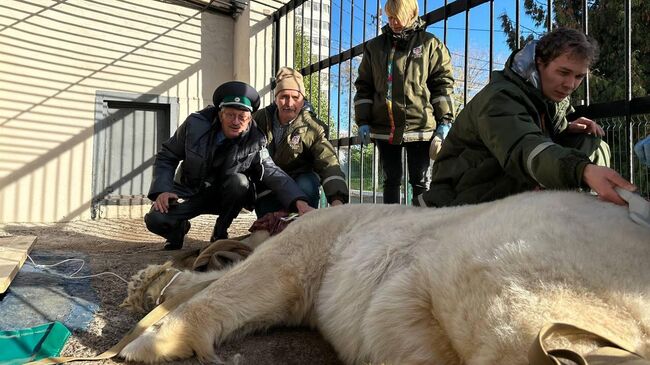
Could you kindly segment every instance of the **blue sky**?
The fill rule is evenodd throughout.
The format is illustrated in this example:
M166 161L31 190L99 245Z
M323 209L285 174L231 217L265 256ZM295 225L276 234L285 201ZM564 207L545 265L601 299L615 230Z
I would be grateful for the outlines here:
M364 17L364 1L331 0L331 41L330 56L364 42L364 26L366 40L374 37L376 28L373 18L377 11L377 1L367 0ZM487 82L489 53L489 14L489 2L470 10L469 27L469 68L475 75L469 78L468 90L469 98ZM504 12L514 19L516 0L494 0L494 70L501 69L510 52L506 44L499 17ZM348 102L351 96L348 85L343 81L340 90L337 86L339 66L333 66L330 71L331 79L330 84L331 114L334 120L340 119L342 134L347 134L349 117ZM447 45L452 55L452 61L461 71L464 65L465 43L465 14L461 13L449 19L447 25ZM533 32L537 37L546 30L542 27L535 27L530 18L523 12L523 1L519 0L521 8L521 35L525 37ZM444 5L444 0L426 0L419 0L420 16ZM428 26L428 31L443 39L443 21ZM341 68L345 71L343 75L349 75L349 66L345 64ZM460 81L459 86L462 93L462 72L456 78ZM536 0L542 7L546 8L546 1ZM323 14L323 20L329 21L329 15ZM381 0L380 5L383 9L385 0ZM382 19L382 25L386 23L385 15ZM343 7L341 21L341 4ZM339 109L339 97L341 105Z
M332 35L332 45L331 54L338 54L339 44L339 23L342 24L342 50L363 42L363 24L365 24L366 40L372 38L376 32L372 22L372 16L376 14L377 2L370 0L366 1L365 18L364 16L363 1L354 1L354 23L352 31L353 35L351 44L350 39L352 12L352 0L332 0ZM487 45L489 38L489 2L470 10L470 47L480 48ZM515 7L515 0L494 0L495 31L495 53L502 51L509 53L505 44L505 38L501 30L498 18L500 14L505 13L514 19ZM461 13L449 19L448 24L448 35L447 44L449 48L464 48L465 14ZM521 4L522 35L525 36L533 32L539 35L544 29L534 27L529 17L523 13L523 1L519 0ZM440 0L419 1L421 15L443 6L444 2ZM430 26L427 30L443 39L443 21ZM343 4L343 18L341 23L339 20L339 14L342 2ZM546 7L546 1L536 0L541 7ZM384 25L386 20L384 15L382 21ZM323 20L328 20L324 16Z

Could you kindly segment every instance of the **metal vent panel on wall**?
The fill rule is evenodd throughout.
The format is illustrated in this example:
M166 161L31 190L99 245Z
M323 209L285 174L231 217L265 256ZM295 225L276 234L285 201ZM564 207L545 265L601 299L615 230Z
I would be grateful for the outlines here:
M151 182L155 155L165 140L169 138L175 128L178 112L178 98L170 98L153 95L143 95L120 93L98 93L96 97L96 114L94 138L93 179L93 194L91 215L94 220L100 215L100 206L105 205L136 205L149 203L146 196Z

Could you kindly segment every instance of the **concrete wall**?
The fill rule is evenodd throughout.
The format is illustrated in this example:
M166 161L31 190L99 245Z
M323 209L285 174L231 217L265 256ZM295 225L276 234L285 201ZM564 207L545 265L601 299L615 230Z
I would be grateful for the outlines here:
M235 71L233 51L235 22L231 17L201 12L197 10L156 1L92 1L72 0L61 2L34 0L28 2L3 0L0 9L0 154L0 223L19 222L48 222L90 218L93 141L96 92L101 91L155 95L179 98L178 124L191 112L211 103L212 92L218 84L234 78ZM247 71L246 67L237 69L238 76ZM129 214L141 214L148 208L144 207L141 211Z
M274 76L273 69L274 56L273 52L274 44L274 33L272 19L270 15L276 10L277 2L274 2L275 7L260 4L256 2L251 2L249 14L249 27L250 31L249 40L250 60L250 84L256 88L260 93L262 100L261 105L266 106L272 102L273 98L271 91L270 79ZM287 37L280 36L280 66L293 66L293 36ZM282 18L280 30L282 35L294 33L294 13L292 10L287 16ZM289 2L282 0L283 3Z

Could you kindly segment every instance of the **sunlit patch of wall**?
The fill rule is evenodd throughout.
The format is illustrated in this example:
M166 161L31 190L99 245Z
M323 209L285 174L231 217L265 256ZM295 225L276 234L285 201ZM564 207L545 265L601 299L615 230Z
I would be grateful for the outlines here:
M210 104L213 90L219 84L233 78L233 17L161 2L72 0L58 2L35 0L31 1L2 1L0 8L0 222L40 222L63 221L89 218L92 193L93 138L96 124L96 93L102 91L143 95L141 102L146 102L150 94L178 99L178 120L170 121L178 125L190 113Z

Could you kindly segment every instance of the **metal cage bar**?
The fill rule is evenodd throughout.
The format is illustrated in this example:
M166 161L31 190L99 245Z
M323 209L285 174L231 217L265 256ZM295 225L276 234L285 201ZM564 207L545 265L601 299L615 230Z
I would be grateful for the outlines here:
M326 106L328 119L336 119L335 130L329 136L338 153L342 147L346 147L348 184L352 185L352 149L359 144L358 138L352 136L353 113L352 109L354 65L356 57L362 54L365 42L369 41L366 29L366 18L373 7L366 0L362 3L341 0L330 3L329 14L330 33L326 42L329 52L322 56L323 36L323 14L319 14L318 42L313 42L314 33L309 35L309 51L318 45L318 59L307 58L302 48L295 53L297 65L301 65L300 72L307 77L318 71L318 85L310 84L310 89L314 87L321 91L322 72L327 71L327 99L318 98L316 109L319 114ZM591 104L591 83L588 75L584 81L584 100L575 115L589 115L606 128L608 141L614 152L613 165L633 182L648 181L648 169L643 170L635 160L633 152L633 140L649 130L650 101L646 98L632 98L632 0L625 0L625 100ZM428 25L440 22L443 26L443 41L447 43L450 32L448 19L463 12L465 13L465 44L463 102L467 102L471 95L468 84L470 27L470 9L489 2L489 78L495 67L495 23L494 0L445 0L439 8L427 11L427 1L424 0L423 18ZM292 30L286 18L284 27L279 25L280 19L291 11L307 2L303 0L291 0L273 15L274 23L273 28L275 37L273 58L274 75L281 63L279 38L283 36L286 44ZM381 180L381 167L378 163L376 145L372 146L372 201L377 203L377 194ZM368 166L368 151L360 146L360 163L355 162L354 168L359 168L359 201L364 203L365 175L364 169ZM515 18L513 32L516 38L514 43L516 47L521 47L521 29L527 29L521 21L521 0L514 0ZM590 32L589 12L590 1L581 0L581 13L577 19L586 35ZM553 0L547 0L544 26L548 32L556 26L553 19L555 15ZM355 23L361 10L363 14L363 36L360 44L354 44L355 35L359 30ZM379 34L381 23L381 2L377 0L373 18L376 22L375 37ZM332 27L336 17L334 13L335 6L339 6L338 53L334 41L336 37ZM404 199L408 197L406 192L408 188L406 158L404 158ZM349 28L350 47L343 47L343 36ZM300 24L295 24L295 28L305 29L305 14L303 10ZM341 126L347 118L347 136L341 136ZM344 77L348 79L347 98L342 83ZM305 39L294 40L294 46L304 46ZM291 56L287 47L284 51L284 59L288 61ZM310 13L314 22L315 9L310 1ZM321 13L326 0L319 0ZM350 17L349 27L342 25ZM336 98L331 94L335 88L338 92ZM333 79L334 66L339 70ZM350 69L344 69L347 62Z

